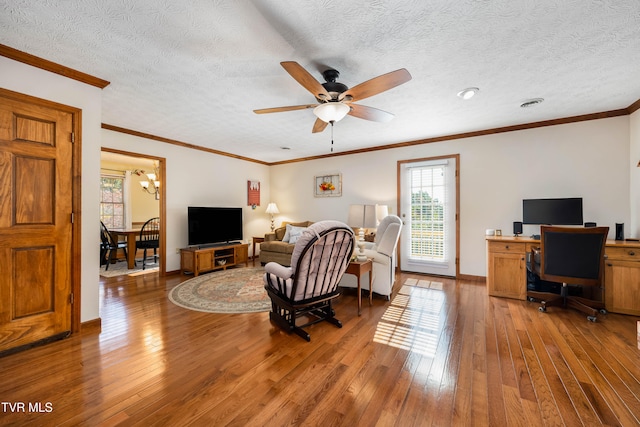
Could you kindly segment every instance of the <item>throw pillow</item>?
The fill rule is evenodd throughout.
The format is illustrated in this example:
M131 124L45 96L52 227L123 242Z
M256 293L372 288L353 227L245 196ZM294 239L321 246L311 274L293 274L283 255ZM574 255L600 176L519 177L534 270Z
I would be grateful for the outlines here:
M292 226L290 231L289 242L289 243L294 244L295 244L302 234L302 232L307 228L305 227L298 227Z
M290 230L292 226L290 224L286 224L285 229L286 230L284 235L282 239L283 242L289 243L290 235Z
M302 232L306 227L300 227L294 226L290 224L286 224L286 231L284 236L282 240L284 242L291 243L295 243L299 237Z

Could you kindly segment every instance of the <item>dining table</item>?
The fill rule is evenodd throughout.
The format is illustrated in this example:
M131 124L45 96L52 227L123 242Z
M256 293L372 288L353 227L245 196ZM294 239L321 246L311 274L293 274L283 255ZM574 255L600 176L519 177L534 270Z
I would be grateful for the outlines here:
M136 237L140 235L141 229L139 228L130 228L128 229L110 229L109 231L113 234L119 239L120 236L124 236L127 243L127 261L128 269L132 269L135 268L135 258L137 250L136 243Z

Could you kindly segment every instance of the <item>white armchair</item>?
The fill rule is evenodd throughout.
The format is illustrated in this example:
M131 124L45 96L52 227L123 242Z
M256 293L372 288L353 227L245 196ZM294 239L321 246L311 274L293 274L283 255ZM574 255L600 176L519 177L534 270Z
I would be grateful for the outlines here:
M372 273L372 288L374 293L390 298L395 280L395 261L396 247L399 239L402 226L402 220L397 216L393 215L389 215L382 220L379 224L373 244L368 244L364 251L366 256L372 259L373 264ZM346 287L357 288L357 280L355 276L346 274L341 279L339 286ZM368 278L361 278L362 289L368 289Z

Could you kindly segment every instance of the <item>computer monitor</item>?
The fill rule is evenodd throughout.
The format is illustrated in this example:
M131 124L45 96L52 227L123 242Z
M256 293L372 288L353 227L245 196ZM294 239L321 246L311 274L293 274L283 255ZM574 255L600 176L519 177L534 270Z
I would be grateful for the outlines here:
M523 224L550 225L583 225L583 207L582 198L549 198L545 199L523 199Z

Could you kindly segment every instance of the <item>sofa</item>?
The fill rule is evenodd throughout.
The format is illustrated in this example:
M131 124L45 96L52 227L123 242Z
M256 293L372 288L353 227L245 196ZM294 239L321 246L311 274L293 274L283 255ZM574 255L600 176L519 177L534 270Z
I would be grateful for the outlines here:
M283 222L281 226L272 232L265 234L264 240L260 245L259 259L262 266L270 262L275 262L284 266L290 266L291 262L291 257L298 237L303 229L314 223L311 221L305 221L303 222Z

